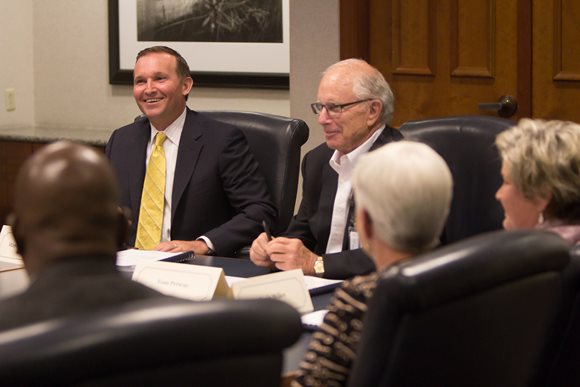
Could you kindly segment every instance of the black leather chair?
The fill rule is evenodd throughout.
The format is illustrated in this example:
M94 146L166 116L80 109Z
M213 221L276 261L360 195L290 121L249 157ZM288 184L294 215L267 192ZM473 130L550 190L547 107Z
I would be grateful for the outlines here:
M405 122L400 128L405 138L426 143L439 153L447 162L453 176L454 183L453 196L450 212L441 240L442 244L448 244L487 231L502 229L503 212L500 205L495 199L495 193L501 184L501 161L494 143L497 134L515 124L511 120L487 116L455 116Z
M567 282L570 287L566 293L570 295L569 300L570 304L564 303L562 308L564 315L562 319L561 324L557 327L557 331L563 334L554 341L556 355L552 364L551 362L546 382L542 385L550 387L573 386L580 386L580 245L572 249L570 263L565 273ZM569 310L569 314L565 313Z
M228 301L194 303L186 301L162 302L158 299L134 303L88 315L52 320L0 333L0 385L47 385L138 386L279 386L284 349L294 343L302 333L299 313L283 302L274 300Z
M383 274L367 311L357 357L349 381L349 386L525 386L538 385L543 376L543 365L554 355L546 348L555 333L555 322L560 318L558 305L563 299L562 291L564 282L562 274L569 261L568 245L555 234L536 231L496 231L464 240L396 265Z
M309 129L306 123L302 120L262 113L225 111L202 111L207 115L216 120L228 123L238 127L243 131L248 141L250 148L254 155L267 182L269 190L278 209L278 220L271 228L273 233L279 233L285 231L294 213L297 191L301 156L300 151L303 144L309 139Z

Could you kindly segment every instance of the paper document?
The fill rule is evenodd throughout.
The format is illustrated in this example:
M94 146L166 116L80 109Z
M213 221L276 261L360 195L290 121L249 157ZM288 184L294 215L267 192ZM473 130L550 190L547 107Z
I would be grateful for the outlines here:
M309 276L305 275L304 278L306 285L308 289L311 293L325 293L321 290L325 290L329 292L338 286L343 282L342 280L328 279L321 278L313 276Z
M319 327L322 323L325 316L328 311L328 310L324 309L320 310L309 313L307 313L301 316L302 324L303 326L308 328L315 329Z
M176 258L181 255L187 255L192 256L191 252L184 253L182 252L162 252L160 251L148 250L128 249L117 252L117 266L125 267L130 266L135 266L139 263L145 262L149 262L165 260L172 260L172 258Z
M306 286L310 293L325 293L323 292L317 292L323 288L329 292L339 285L343 282L342 280L326 279L321 278L312 276L306 276L305 274L304 279ZM246 280L247 278L231 276L226 276L226 280L230 288L234 283Z
M13 238L12 230L10 226L4 224L0 231L0 271L18 269L24 267L22 257L17 253L16 244Z

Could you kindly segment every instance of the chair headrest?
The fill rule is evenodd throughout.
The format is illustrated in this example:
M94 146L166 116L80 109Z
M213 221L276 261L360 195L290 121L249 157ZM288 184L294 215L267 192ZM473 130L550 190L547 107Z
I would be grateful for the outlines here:
M383 274L381 281L392 287L393 282L402 287L412 284L412 290L406 293L406 302L409 307L427 307L448 301L458 296L476 292L520 278L548 271L562 271L570 261L569 248L566 242L554 233L543 231L506 231L500 230L469 238L435 250L394 266Z

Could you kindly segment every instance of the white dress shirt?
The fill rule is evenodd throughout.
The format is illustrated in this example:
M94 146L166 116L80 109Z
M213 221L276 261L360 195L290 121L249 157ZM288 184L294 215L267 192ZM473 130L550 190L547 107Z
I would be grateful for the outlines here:
M356 163L362 154L368 152L385 127L383 126L374 133L362 144L347 154L342 154L336 150L329 161L329 165L338 173L338 184L333 209L329 238L326 250L326 253L334 253L342 251L343 247L343 243L349 208L348 200L352 189L351 175Z

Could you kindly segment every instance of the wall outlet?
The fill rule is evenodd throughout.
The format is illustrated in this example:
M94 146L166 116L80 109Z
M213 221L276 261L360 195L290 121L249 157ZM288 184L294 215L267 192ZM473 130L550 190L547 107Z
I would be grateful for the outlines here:
M8 88L6 89L5 90L4 96L5 102L5 110L8 111L14 111L16 108L15 93L15 89L13 88Z

